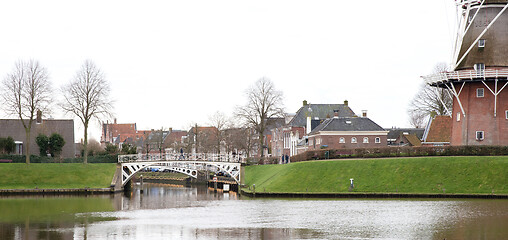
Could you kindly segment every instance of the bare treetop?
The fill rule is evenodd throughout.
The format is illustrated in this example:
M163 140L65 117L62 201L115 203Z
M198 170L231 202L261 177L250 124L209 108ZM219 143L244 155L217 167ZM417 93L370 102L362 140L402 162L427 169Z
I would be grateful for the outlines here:
M33 119L36 114L37 110L39 110L46 114L48 113L51 101L51 85L48 79L48 72L38 61L30 60L28 62L18 61L15 66L13 72L7 75L3 82L4 89L2 93L2 108L10 115L14 115L21 119Z
M30 164L30 133L33 121L34 121L38 110L47 115L50 109L51 97L52 88L48 79L48 74L46 69L40 65L38 61L31 60L27 62L21 61L17 62L13 71L5 77L2 83L2 102L1 106L5 110L7 114L17 116L20 120L26 132L26 140L24 150L26 157L26 163Z
M450 111L452 107L453 101L450 93L448 89L444 88L438 88L432 87L425 83L422 83L420 89L409 104L408 112L409 116L409 120L411 124L415 127L421 127L425 121L426 118L430 116L434 113L438 115L450 115ZM434 73L446 72L448 68L445 63L438 63L434 68Z
M62 92L64 93L65 101L61 106L66 112L70 112L76 115L84 123L94 117L98 118L101 117L109 117L112 109L112 101L109 100L110 88L109 84L105 79L103 72L90 60L86 60L71 82L71 83L62 88Z
M266 119L274 117L278 117L283 116L283 112L284 112L282 103L283 97L282 92L276 90L273 83L270 79L264 77L260 79L252 86L246 91L247 99L247 104L243 106L238 108L238 115L243 118L246 122L248 124L255 127L262 121L266 121Z

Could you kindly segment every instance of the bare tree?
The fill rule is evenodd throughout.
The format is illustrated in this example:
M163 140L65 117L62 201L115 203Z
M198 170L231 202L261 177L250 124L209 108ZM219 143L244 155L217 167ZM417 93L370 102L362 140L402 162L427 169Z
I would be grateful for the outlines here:
M43 113L48 113L51 100L51 86L48 77L48 73L46 69L40 65L38 61L31 60L26 62L22 61L17 62L13 71L3 80L2 95L2 106L8 114L17 116L20 120L25 130L26 136L26 143L25 147L26 163L30 164L30 148L31 136L30 136L32 125L39 110Z
M267 125L267 119L275 117L283 117L283 101L282 103L283 96L282 92L276 90L272 81L267 78L261 78L252 86L246 91L247 99L247 103L243 106L237 107L236 113L246 124L254 129L258 135L259 139L259 148L260 156L263 157L264 135Z
M217 129L215 132L216 135L214 139L216 140L216 150L217 154L220 154L221 144L222 140L223 142L225 138L225 131L229 123L227 118L223 112L218 111L213 114L213 115L209 117L210 125L216 128Z
M62 87L62 92L65 100L60 104L64 111L72 113L80 119L84 126L84 142L83 146L84 150L84 163L87 164L88 150L87 152L88 142L88 129L91 118L110 117L113 106L112 107L112 102L109 98L110 92L110 88L108 82L106 81L102 71L90 60L86 60L73 79L66 85Z
M150 134L147 137L145 141L146 148L146 152L147 154L151 152L151 150L156 150L159 152L159 156L162 157L163 153L164 150L166 146L164 144L165 138L169 135L169 131L164 129L164 127L159 128L161 129L156 130L152 130Z
M452 107L453 101L452 96L448 89L442 88L433 87L425 83L423 83L420 88L419 92L415 96L409 105L408 112L411 124L416 127L424 122L433 112L438 115L450 115L450 110ZM445 72L447 68L446 64L440 63L435 66L433 73Z
M414 112L409 112L409 121L412 127L413 126L415 128L422 128L424 124L427 117L428 116L424 113L423 113L416 111L412 111Z

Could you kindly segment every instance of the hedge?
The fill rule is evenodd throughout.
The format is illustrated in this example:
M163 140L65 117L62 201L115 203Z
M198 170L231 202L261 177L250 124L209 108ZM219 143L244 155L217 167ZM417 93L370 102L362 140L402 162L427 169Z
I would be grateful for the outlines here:
M75 158L68 158L62 159L43 156L31 155L30 158L30 163L83 163L83 157ZM98 156L88 156L88 163L118 163L118 155L100 155ZM0 159L7 159L12 160L13 163L26 163L25 155L0 155Z
M371 148L343 149L330 149L310 150L300 154L291 157L291 162L296 162L312 160L347 158L371 158L394 157L407 157L430 156L493 156L508 155L508 146L441 146L439 147L393 147Z

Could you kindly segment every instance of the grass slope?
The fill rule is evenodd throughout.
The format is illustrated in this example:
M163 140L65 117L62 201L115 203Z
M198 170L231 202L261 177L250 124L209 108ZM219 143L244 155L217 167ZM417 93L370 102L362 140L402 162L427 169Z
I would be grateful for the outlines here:
M249 187L256 183L256 192L319 192L324 193L347 192L350 185L350 178L354 178L354 192L385 192L414 193L485 193L508 194L508 156L474 156L472 157L438 157L404 158L356 160L338 160L301 162L283 165L271 165L249 166L245 168L245 182Z
M43 189L56 189L83 188L87 187L92 188L105 188L110 186L116 168L116 164L106 163L108 164L93 164L71 163L60 164L52 163L33 163L29 165L22 163L2 163L0 166L0 189L31 189L36 188Z

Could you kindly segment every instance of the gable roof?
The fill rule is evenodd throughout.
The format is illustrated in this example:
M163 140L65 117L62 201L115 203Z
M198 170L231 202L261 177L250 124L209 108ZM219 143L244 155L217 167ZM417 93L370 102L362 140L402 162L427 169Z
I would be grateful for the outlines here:
M422 145L420 140L416 135L412 134L404 134L403 137L405 137L412 146L420 146Z
M334 116L334 110L339 110L339 117L351 117L355 116L355 114L348 105L344 104L306 104L301 107L296 113L296 114L287 125L292 126L306 126L307 122L307 117L309 116L313 119L317 118L322 119L330 118Z
M273 134L271 132L272 129L279 128L285 125L285 118L278 118L274 117L276 118L270 118L266 119L266 127L264 133L265 136Z
M387 138L390 139L397 139L402 134L406 133L414 135L419 139L422 139L425 129L423 128L389 128L384 130L390 131L389 132Z
M314 135L321 131L385 131L385 129L381 127L369 118L363 117L342 117L344 118L338 117L340 118L333 118L327 119L312 131L309 135Z
M425 131L426 131L424 135L425 137L424 142L444 142L449 143L451 139L451 130L452 118L448 116L443 116L439 115L441 116L436 116L432 119L430 119L429 123Z

